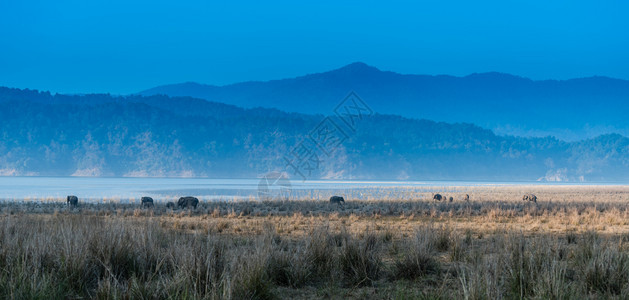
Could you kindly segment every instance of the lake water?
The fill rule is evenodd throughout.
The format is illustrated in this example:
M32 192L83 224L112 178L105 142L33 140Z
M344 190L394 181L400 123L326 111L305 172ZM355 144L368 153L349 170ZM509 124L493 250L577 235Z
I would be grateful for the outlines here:
M332 194L342 194L352 199L393 195L404 197L405 191L422 192L431 192L446 188L450 188L471 186L553 184L557 183L523 182L475 182L453 181L340 181L334 180L290 181L268 182L261 179L215 179L193 178L104 178L82 177L0 177L0 199L7 201L62 201L69 195L76 195L83 201L103 202L101 201L136 202L143 196L152 196L157 202L171 201L182 196L193 195L204 201L239 199L258 199L266 196L288 198L301 198L324 199ZM584 183L565 183L582 185ZM615 185L619 183L607 183Z

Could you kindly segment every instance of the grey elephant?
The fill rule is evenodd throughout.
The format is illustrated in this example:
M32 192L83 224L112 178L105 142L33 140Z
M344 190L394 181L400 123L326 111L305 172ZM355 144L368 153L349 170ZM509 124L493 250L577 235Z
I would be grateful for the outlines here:
M67 195L67 205L73 206L77 206L78 204L78 197L73 195L69 195L68 197Z
M191 207L196 209L199 202L199 200L195 197L189 196L185 196L187 197L180 197L177 203L177 206L181 208L187 208Z
M166 206L167 209L175 209L175 203L171 201L167 203Z
M149 208L150 207L154 207L154 202L152 198L150 197L142 197L141 200L141 206Z
M343 197L341 196L332 196L331 198L330 196L329 202L333 204L335 203L339 205L340 206L344 206L345 201Z
M434 194L433 196L433 200L440 201L444 198L442 195L437 193L438 194Z

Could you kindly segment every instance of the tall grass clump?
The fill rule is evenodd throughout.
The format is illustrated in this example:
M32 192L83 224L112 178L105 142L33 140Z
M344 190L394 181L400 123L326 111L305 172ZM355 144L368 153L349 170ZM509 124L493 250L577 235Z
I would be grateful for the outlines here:
M612 295L620 295L623 291L626 293L629 286L629 258L627 253L621 252L616 249L610 247L596 252L585 264L582 269L583 275L583 280L589 292L593 292Z
M342 276L345 284L352 287L370 285L380 277L382 268L382 263L381 252L379 248L380 244L380 239L372 233L367 233L363 239L346 239L342 246L338 258Z
M305 252L303 256L306 261L310 264L311 277L316 281L323 282L326 278L330 278L334 276L335 269L337 268L336 259L338 249L351 237L345 232L335 233L331 233L329 226L318 226L310 232L308 236L305 239Z
M435 257L437 245L441 242L442 235L442 231L435 232L434 228L430 227L424 227L417 231L412 241L402 253L402 255L395 260L393 268L393 277L397 279L406 279L410 280L429 275L434 275L439 273L441 269L440 264Z

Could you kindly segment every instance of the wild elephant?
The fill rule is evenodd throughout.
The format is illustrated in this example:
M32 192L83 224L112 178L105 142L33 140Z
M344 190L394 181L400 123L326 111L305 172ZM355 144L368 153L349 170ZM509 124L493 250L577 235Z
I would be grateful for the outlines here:
M67 195L67 205L73 206L77 206L78 204L78 197L73 195L69 195L68 197Z
M340 206L344 206L344 204L345 202L343 197L341 196L332 196L331 198L330 196L329 202L333 204L335 203L339 205Z
M154 207L154 202L152 198L150 197L142 197L141 200L141 206L144 207L151 208L149 207Z
M448 199L449 202L453 202L454 199L451 195Z
M532 194L525 194L523 197L523 201L529 201L537 203L537 199L536 195Z
M189 196L185 196L187 197L180 197L177 203L177 206L181 208L187 208L191 207L196 209L199 202L199 200L195 197Z
M438 201L440 201L445 198L440 194L436 193L438 194L433 194L433 200Z
M166 204L166 208L169 209L175 209L175 203L173 202L169 202Z

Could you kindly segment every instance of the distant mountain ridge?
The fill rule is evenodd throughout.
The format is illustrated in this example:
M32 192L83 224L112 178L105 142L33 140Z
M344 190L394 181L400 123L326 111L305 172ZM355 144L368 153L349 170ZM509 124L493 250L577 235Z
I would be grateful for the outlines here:
M294 78L259 82L252 81L221 86L205 85L191 82L161 86L140 92L141 95L189 96L248 108L257 107L276 108L286 112L315 113L326 114L351 91L355 92L378 113L400 115L405 117L450 122L463 122L472 123L493 130L499 134L534 136L552 135L561 139L576 140L611 133L629 134L629 119L625 116L629 109L629 81L604 77L593 77L565 80L532 80L522 77L500 73L476 73L462 77L443 75L407 75L386 71L358 62L327 72L311 74Z
M252 178L270 171L287 171L295 179L303 179L287 167L286 158L294 156L296 147L300 142L311 138L310 134L324 119L323 115L288 113L275 109L259 108L249 109L188 97L149 96L65 95L0 87L0 176L100 176ZM356 123L356 129L325 155L316 149L318 158L306 161L317 165L307 173L308 179L441 180L482 180L505 181L515 180L576 181L629 181L629 138L618 134L609 134L569 143L552 137L532 138L497 135L490 130L468 123L445 123L376 113Z

